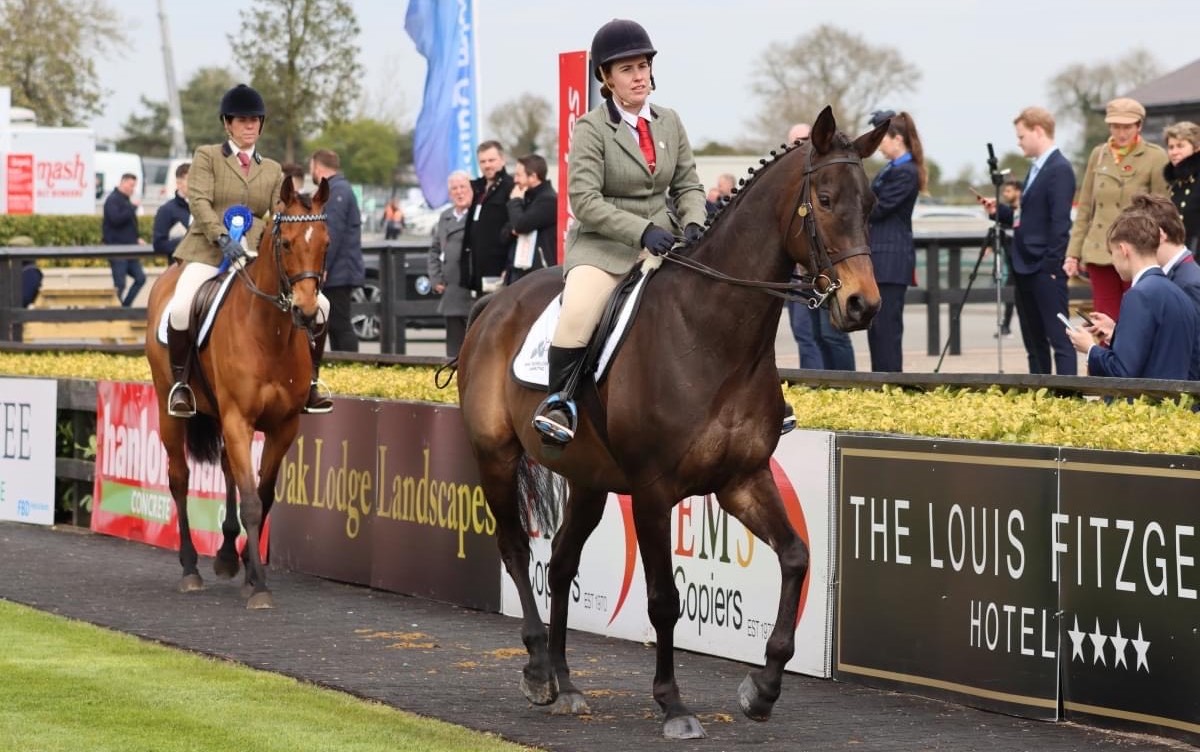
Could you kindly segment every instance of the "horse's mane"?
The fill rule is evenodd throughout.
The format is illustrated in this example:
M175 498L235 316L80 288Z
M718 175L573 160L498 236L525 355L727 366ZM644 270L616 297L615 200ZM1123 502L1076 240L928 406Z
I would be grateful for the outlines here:
M740 178L729 199L720 201L717 211L711 216L706 218L701 239L708 235L716 224L738 201L766 170L778 162L789 153L799 148L809 141L808 137L789 143L782 143L780 147L769 152L769 157L760 158L758 167L749 167L747 178ZM853 142L841 130L835 133L831 151L853 149Z

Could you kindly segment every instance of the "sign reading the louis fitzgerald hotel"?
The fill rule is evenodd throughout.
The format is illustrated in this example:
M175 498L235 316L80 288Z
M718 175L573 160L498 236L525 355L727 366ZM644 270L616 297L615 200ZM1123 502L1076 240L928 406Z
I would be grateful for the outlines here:
M1064 710L1068 717L1080 714L1150 725L1158 732L1200 742L1200 536L1196 533L1200 510L1200 458L1073 450L1063 450L1060 511L1053 519L1064 630L1062 645Z
M887 438L839 437L839 495L838 499L840 580L835 677L881 686L897 687L1024 716L1049 719L1057 717L1059 649L1056 584L1048 577L1052 549L1050 519L1056 510L1057 468L1055 448Z

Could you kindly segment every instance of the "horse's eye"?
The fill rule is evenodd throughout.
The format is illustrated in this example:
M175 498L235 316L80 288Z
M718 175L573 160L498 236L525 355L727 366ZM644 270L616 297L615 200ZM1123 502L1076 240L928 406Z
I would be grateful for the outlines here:
M830 209L832 204L832 203L828 195L819 195L818 200L821 207L825 209Z
M282 248L286 250L290 250L291 246L291 241L288 239L282 239L281 244Z

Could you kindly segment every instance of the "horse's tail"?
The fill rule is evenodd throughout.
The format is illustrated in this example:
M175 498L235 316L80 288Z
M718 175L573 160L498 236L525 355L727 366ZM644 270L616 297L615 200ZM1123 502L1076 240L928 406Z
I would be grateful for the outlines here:
M517 486L518 498L522 513L521 518L528 532L531 524L536 530L549 533L557 530L563 505L568 495L567 483L565 479L538 463L525 453L517 461Z
M194 460L218 464L220 460L223 447L223 440L218 422L214 417L198 412L187 420L187 447L189 454Z

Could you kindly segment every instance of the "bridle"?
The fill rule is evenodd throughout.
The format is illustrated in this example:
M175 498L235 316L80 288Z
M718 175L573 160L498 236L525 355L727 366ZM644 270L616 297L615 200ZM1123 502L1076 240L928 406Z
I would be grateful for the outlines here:
M245 269L245 265L235 267L237 272L250 291L259 297L269 301L285 313L292 311L294 303L292 293L293 285L306 279L316 279L318 292L325 271L306 270L291 276L286 276L282 261L282 248L281 225L285 223L298 223L327 222L327 213L307 214L291 215L275 214L272 232L272 250L278 278L279 293L275 294L266 293L258 287Z
M807 273L785 283L779 283L740 279L726 274L672 250L664 254L664 258L715 280L730 284L758 289L765 293L791 301L802 301L811 309L820 308L842 286L833 266L851 257L871 253L868 244L830 251L822 238L818 229L811 197L811 176L820 169L836 164L862 165L861 158L849 156L834 157L814 163L812 159L813 150L810 142L807 150L808 162L804 172L801 186L785 232L785 241L791 238L796 216L801 218L800 234L807 228L811 251L808 258Z

